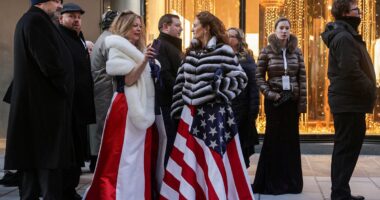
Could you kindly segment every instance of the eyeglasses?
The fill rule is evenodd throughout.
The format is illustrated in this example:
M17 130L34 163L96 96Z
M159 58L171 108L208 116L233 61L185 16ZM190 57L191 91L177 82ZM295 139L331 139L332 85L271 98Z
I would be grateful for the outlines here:
M228 38L239 38L235 35L228 35Z
M357 11L357 12L360 16L361 13L359 8L357 7L350 10L353 11Z

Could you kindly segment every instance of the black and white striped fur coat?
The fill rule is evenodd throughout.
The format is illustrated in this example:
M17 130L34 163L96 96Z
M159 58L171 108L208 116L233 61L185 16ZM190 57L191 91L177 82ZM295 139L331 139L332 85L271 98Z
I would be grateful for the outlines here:
M223 44L217 44L216 37L212 37L204 49L199 51L190 51L186 56L183 63L178 71L175 85L173 91L173 101L171 114L172 118L178 118L181 113L182 109L185 104L190 105L200 105L212 102L223 102L230 103L245 87L247 83L247 77L238 60L233 50L229 45Z

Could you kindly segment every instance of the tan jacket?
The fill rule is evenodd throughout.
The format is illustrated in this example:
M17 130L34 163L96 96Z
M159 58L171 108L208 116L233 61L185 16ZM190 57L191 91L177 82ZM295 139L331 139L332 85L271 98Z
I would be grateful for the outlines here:
M257 84L260 90L264 95L266 99L274 101L277 93L282 93L282 76L285 75L284 61L285 59L287 63L287 73L290 77L290 82L293 94L294 94L294 100L298 100L298 113L305 113L307 102L306 97L307 93L306 84L306 72L302 52L297 46L298 41L295 35L290 35L286 51L285 58L283 56L283 52L280 46L280 43L275 34L271 34L268 38L270 44L261 50L258 60L258 66L256 70L256 74Z

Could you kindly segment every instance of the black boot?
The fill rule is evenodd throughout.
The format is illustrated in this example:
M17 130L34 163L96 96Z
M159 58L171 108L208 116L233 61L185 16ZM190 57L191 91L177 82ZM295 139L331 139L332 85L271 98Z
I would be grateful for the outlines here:
M11 187L18 186L20 181L20 173L18 171L14 173L10 171L6 171L2 179L0 179L0 185L4 185L6 187Z
M364 200L365 198L363 196L357 195L358 196L351 195L351 200Z

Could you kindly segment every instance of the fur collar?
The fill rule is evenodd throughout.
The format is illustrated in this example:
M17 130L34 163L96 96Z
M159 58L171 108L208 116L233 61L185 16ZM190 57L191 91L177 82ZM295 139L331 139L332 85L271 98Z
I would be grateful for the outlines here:
M268 41L273 51L278 54L281 53L282 49L281 51L280 41L277 38L274 32L268 37ZM298 40L296 36L292 34L290 34L289 40L287 44L287 50L291 53L293 53L298 47Z
M143 72L140 76L136 83L130 86L125 86L124 89L125 96L127 97L128 111L128 118L134 126L140 130L148 129L154 123L155 115L154 109L155 103L155 90L153 80L151 76L149 64L148 63ZM144 54L139 50L125 38L117 35L112 35L105 38L105 44L108 50L109 48L109 58L106 64L107 73L113 76L118 75L127 75L137 64L142 62L144 58Z
M143 61L144 57L144 54L134 45L125 38L118 35L111 35L107 37L106 37L105 41L106 47L107 49L112 48L118 49L120 51L125 54L130 58L134 60L135 63L139 63Z

